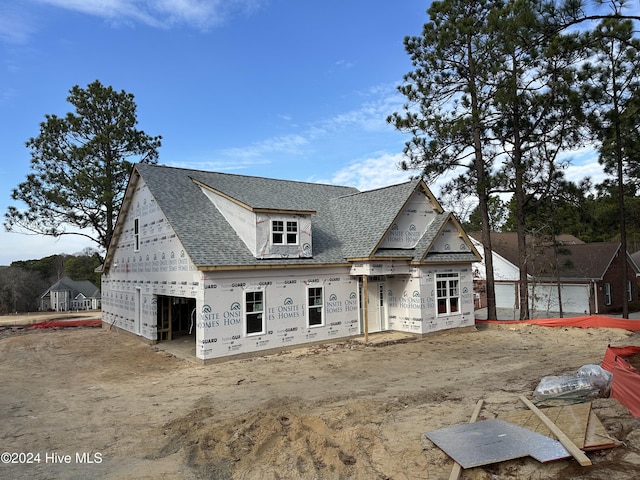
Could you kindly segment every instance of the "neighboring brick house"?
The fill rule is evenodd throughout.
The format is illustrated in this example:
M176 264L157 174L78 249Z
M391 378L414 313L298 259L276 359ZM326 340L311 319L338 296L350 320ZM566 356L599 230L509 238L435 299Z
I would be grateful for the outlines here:
M101 296L100 291L91 281L75 281L67 276L65 276L52 285L49 289L40 296L40 310L45 311L62 311L85 310L96 310L101 308Z
M423 335L438 330L474 325L472 263L481 259L455 217L444 211L421 179L365 192L346 187L139 164L134 166L104 265L102 279L103 319L105 326L123 329L156 343L190 335L193 339L196 357L204 361L230 355L249 353L391 330Z
M639 296L637 280L640 270L629 254L622 256L620 243L585 243L570 235L559 235L556 239L556 245L545 243L532 237L527 237L529 285L529 293L531 316L545 316L559 311L558 284L561 284L562 313L597 314L613 314L622 312L622 268L627 268L627 293L629 302L638 302ZM516 232L503 233L492 233L493 258L497 308L519 309L519 258ZM475 286L477 306L485 307L487 298L483 298L485 281L484 262L474 264ZM478 251L483 252L480 233L469 233Z

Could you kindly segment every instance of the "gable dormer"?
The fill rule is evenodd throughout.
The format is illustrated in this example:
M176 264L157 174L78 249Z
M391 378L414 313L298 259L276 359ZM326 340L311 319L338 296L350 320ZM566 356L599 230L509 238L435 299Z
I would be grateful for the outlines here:
M382 249L410 249L416 246L425 232L436 216L442 212L442 208L432 195L427 191L418 188L411 196L400 213L399 213L391 227L379 246Z
M311 216L315 211L303 211L263 208L255 208L199 182L195 181L200 187L202 191L218 210L251 252L256 259L290 258L312 258L312 239Z
M462 252L466 253L473 252L475 248L469 238L464 232L461 226L454 216L451 214L441 228L436 238L434 239L430 249L431 253L439 253Z
M312 253L311 215L307 214L288 212L256 212L256 258L312 258Z

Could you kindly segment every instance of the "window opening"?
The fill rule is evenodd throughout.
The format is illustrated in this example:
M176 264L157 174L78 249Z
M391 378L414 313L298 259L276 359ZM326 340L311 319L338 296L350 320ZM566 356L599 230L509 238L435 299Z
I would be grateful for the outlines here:
M264 292L260 291L251 291L245 293L245 315L246 335L262 334L265 332L264 317L264 305L263 300L264 296Z
M139 223L139 218L135 218L134 221L134 251L139 251L140 247Z
M459 312L459 275L456 273L446 273L444 274L436 274L436 280L437 302L438 314L446 315Z
M272 244L286 245L298 244L298 221L286 221L286 232L285 229L285 222L280 220L272 220Z
M323 313L323 287L310 287L308 290L308 318L309 326L320 326L324 324Z
M604 301L605 305L611 305L612 303L612 293L611 284L609 283L605 283L604 286Z

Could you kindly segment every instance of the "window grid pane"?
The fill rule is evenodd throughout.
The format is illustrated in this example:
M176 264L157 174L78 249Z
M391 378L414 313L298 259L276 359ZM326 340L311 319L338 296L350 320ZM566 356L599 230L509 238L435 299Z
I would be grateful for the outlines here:
M290 244L297 244L298 242L298 227L297 222L287 222L287 243Z
M273 244L284 244L284 223L281 221L272 221L272 240Z
M444 273L442 274L436 274L436 280L437 310L439 314L449 314L459 312L459 279L458 274L452 273Z
M320 287L313 287L308 289L308 320L310 326L321 325L323 324L322 318L323 298L323 289Z
M246 333L249 334L262 333L264 329L263 326L263 292L259 291L255 292L247 292L245 298L246 322Z

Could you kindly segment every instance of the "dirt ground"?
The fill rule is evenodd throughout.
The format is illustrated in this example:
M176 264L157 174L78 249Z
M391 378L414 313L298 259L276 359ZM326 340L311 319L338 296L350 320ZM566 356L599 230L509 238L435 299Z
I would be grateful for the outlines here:
M530 397L541 377L571 371L585 364L601 362L607 345L640 345L640 334L612 329L551 328L521 325L479 326L476 331L452 331L405 343L371 346L346 342L297 349L270 356L234 360L205 366L178 359L128 335L97 328L79 328L30 332L5 330L0 333L0 452L9 452L12 463L0 463L0 478L59 479L150 479L163 478L196 479L448 479L454 462L424 436L424 432L467 422L479 398L485 402L479 419L493 419L497 414L523 408L518 395ZM542 464L530 457L462 471L462 479L636 479L640 470L640 419L633 418L615 399L594 399L593 408L611 436L623 442L618 448L587 453L594 465L582 468L573 458Z

